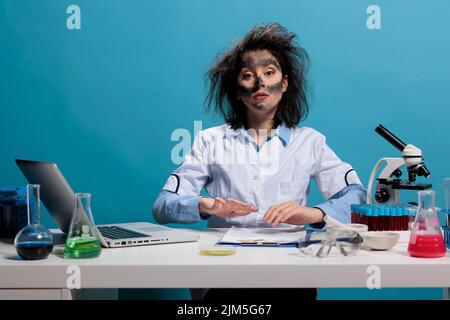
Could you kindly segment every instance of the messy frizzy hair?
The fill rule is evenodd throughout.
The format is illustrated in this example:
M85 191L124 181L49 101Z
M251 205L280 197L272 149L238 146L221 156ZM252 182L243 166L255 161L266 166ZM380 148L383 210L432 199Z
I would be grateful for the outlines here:
M276 58L280 66L283 77L287 76L289 82L287 90L280 101L274 119L274 126L284 123L289 128L296 127L301 120L305 119L308 113L308 103L306 95L307 87L306 75L308 70L309 58L305 50L295 42L296 35L287 31L284 27L277 23L271 23L254 27L233 48L219 56L213 66L207 71L206 76L209 81L209 91L205 101L206 107L222 114L226 122L234 129L244 126L246 121L245 105L238 97L237 80L240 70L242 56L246 51L261 50L267 50Z

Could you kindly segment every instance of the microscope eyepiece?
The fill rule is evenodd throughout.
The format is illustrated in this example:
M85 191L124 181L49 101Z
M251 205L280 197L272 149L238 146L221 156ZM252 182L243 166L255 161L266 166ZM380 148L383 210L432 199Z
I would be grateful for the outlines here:
M401 152L403 152L403 151L406 146L406 144L391 132L383 126L380 123L375 129L375 131L389 142Z

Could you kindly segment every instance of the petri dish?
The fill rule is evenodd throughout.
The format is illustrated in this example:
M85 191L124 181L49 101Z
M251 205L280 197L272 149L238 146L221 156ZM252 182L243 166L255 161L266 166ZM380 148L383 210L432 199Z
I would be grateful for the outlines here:
M236 248L232 246L228 246L208 245L204 245L199 247L199 254L205 256L227 256L234 255L236 252Z

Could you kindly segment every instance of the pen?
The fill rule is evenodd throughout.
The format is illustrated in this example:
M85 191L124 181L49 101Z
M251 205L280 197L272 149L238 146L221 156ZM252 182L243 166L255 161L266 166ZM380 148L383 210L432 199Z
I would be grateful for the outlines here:
M275 242L265 241L260 241L256 240L254 241L242 241L239 243L243 246L249 245L254 246L252 245L265 246L278 246L283 243L279 242Z

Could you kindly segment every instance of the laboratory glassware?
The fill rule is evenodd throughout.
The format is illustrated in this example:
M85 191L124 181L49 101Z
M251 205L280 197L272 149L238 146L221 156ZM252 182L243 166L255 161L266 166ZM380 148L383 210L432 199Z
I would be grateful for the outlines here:
M433 258L442 257L445 253L446 249L443 238L436 208L435 207L435 192L431 190L418 192L418 200L419 205L415 219L413 224L408 247L408 253L414 257Z
M24 188L10 189L0 189L0 238L5 238L14 239L18 232L28 225L27 200L27 191L25 186Z
M74 198L75 204L70 226L64 250L64 257L68 259L76 259L93 258L99 256L101 252L101 245L94 222L91 209L91 194L87 193L76 193Z
M444 179L444 186L445 204L445 209L444 209L446 216L446 226L450 225L449 224L450 206L450 177L448 177Z
M17 252L20 257L26 260L38 260L47 258L50 253L52 252L54 243L52 234L50 232L46 227L40 224L40 185L36 184L29 184L27 187L27 203L28 225L18 232L15 238L14 244Z

